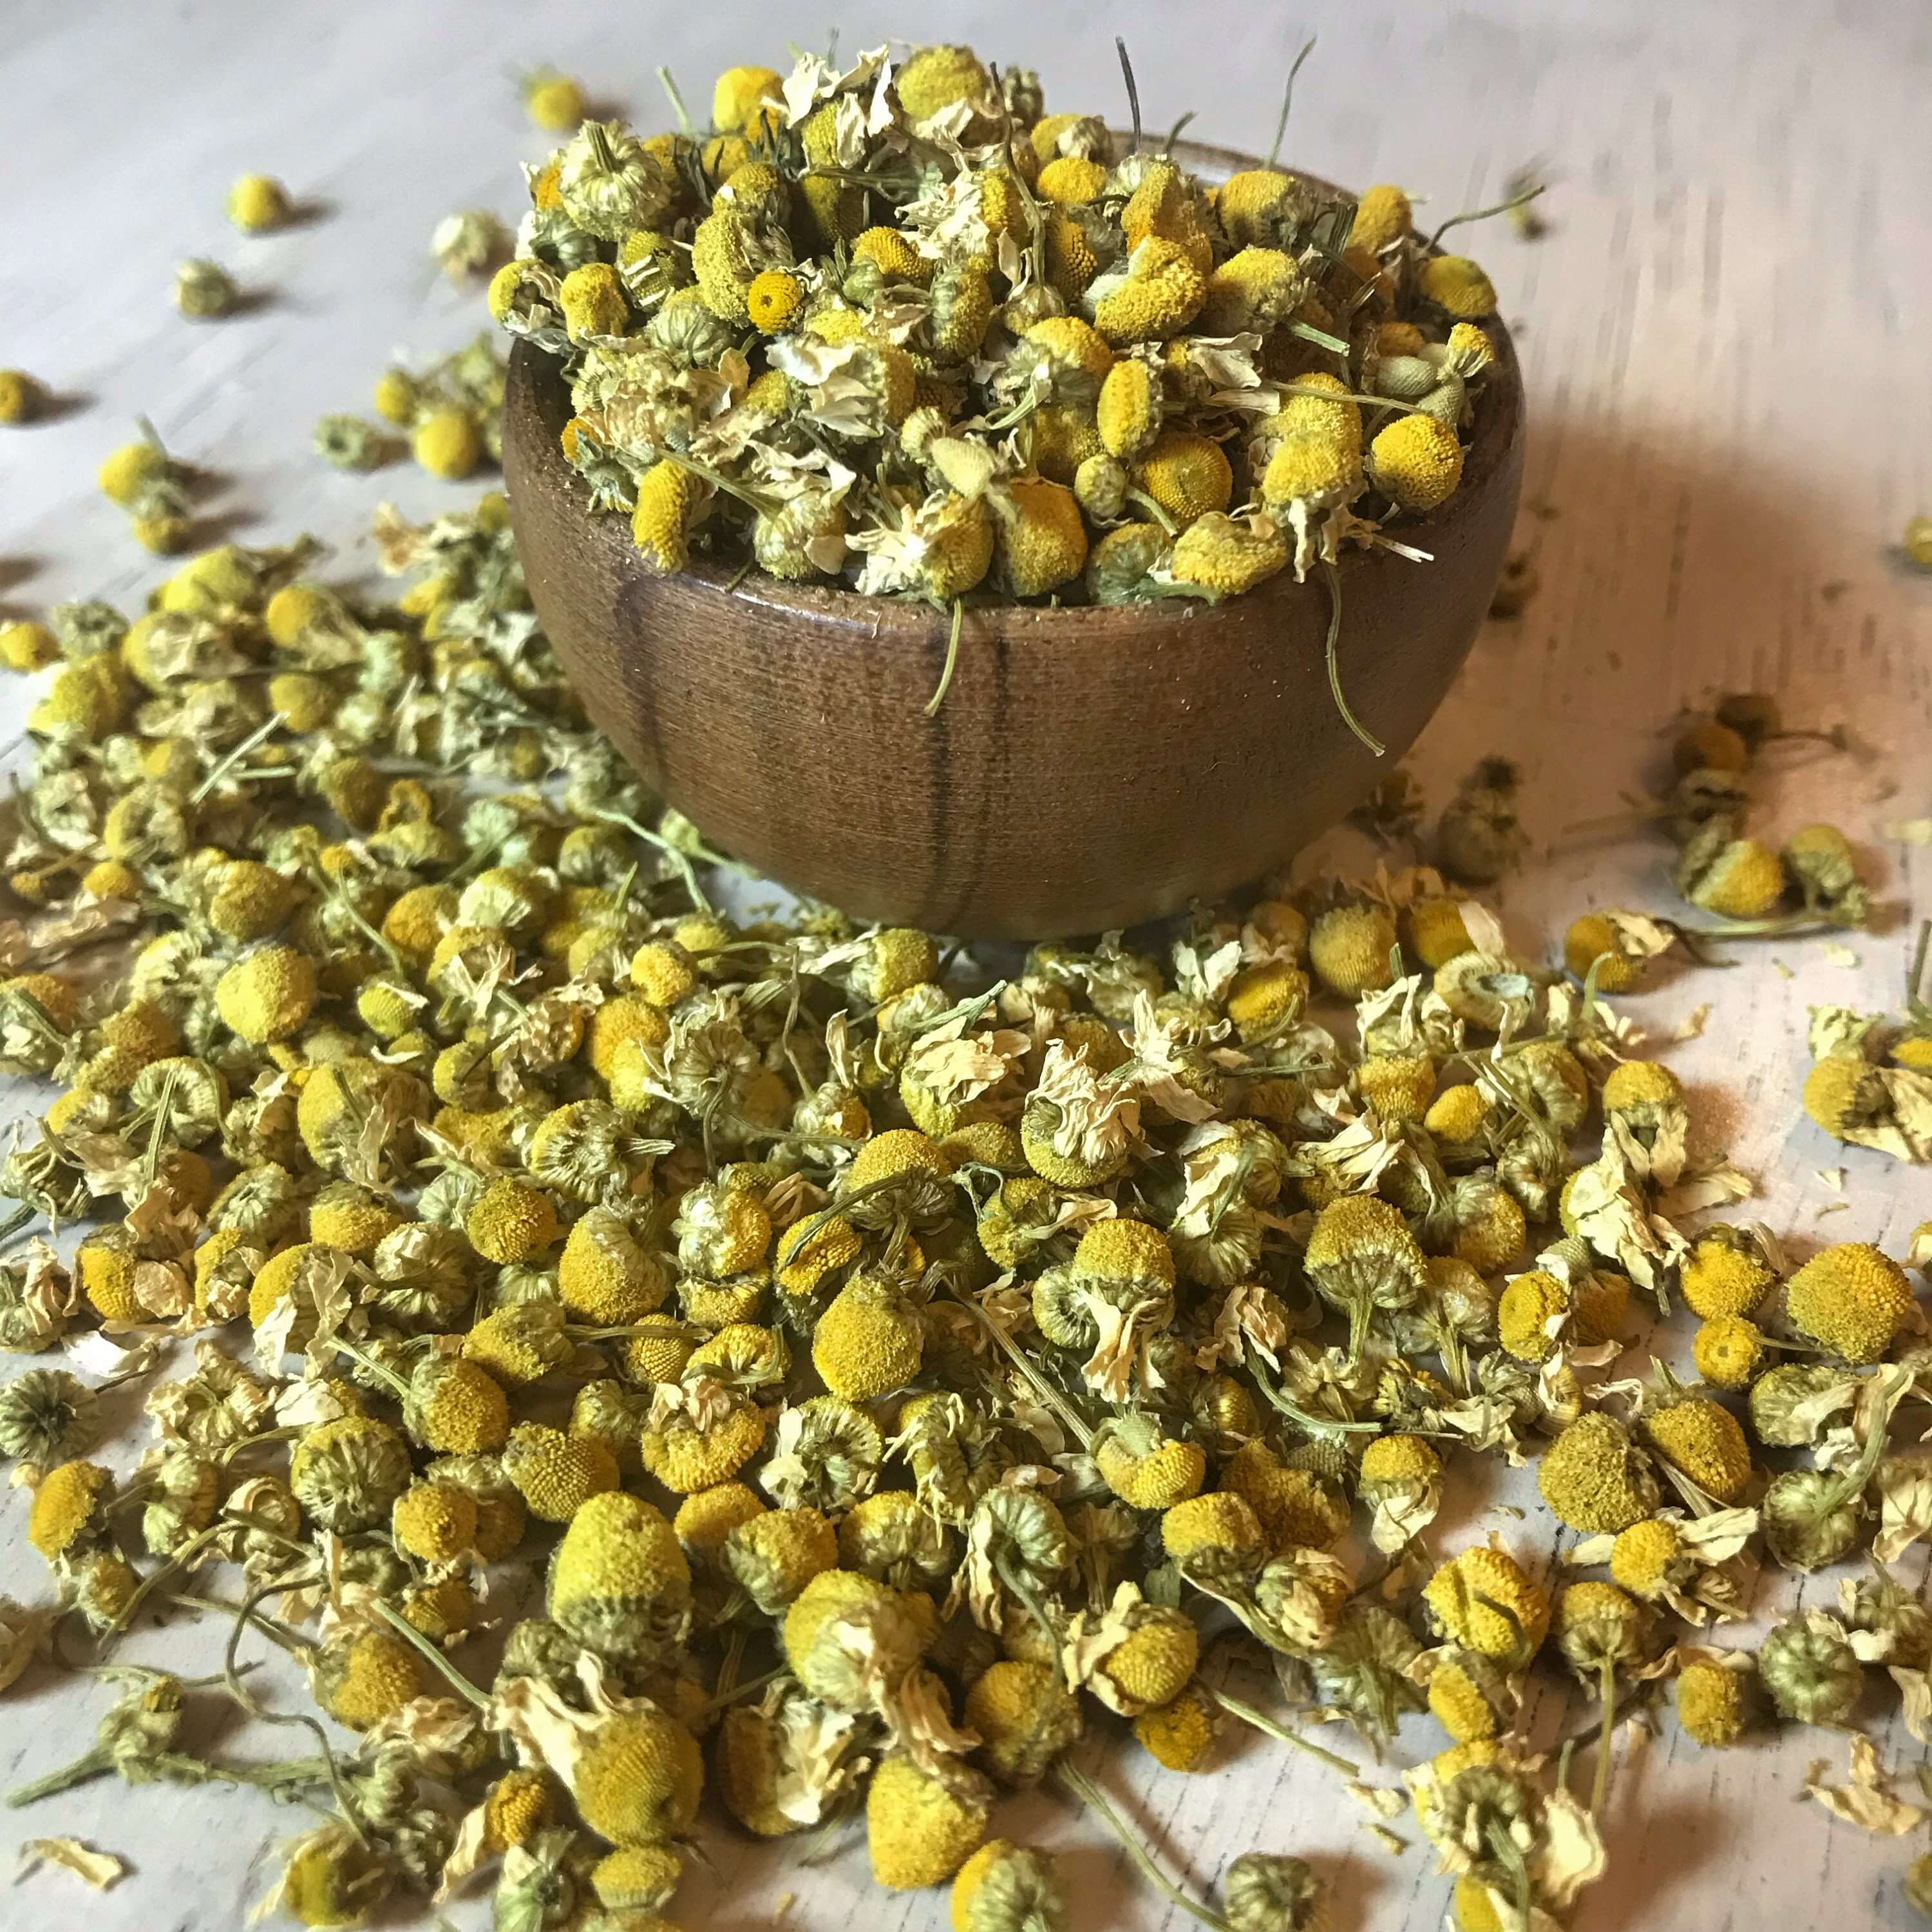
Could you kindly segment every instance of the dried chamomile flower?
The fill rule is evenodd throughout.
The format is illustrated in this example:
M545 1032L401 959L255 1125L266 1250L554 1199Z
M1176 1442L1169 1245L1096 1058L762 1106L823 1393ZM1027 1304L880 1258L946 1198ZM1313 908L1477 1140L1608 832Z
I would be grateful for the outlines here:
M1049 1855L997 1838L982 1845L964 1863L953 1881L950 1900L951 1922L958 1932L1066 1932L1072 1921L1066 1888Z
M430 252L451 281L458 284L490 274L512 252L514 240L508 230L493 212L485 209L466 209L445 217L431 232Z
M1866 1243L1845 1243L1826 1250L1799 1269L1786 1286L1786 1310L1788 1318L1800 1334L1852 1363L1875 1363L1885 1355L1915 1305L1904 1270L1880 1250Z
M1759 1676L1781 1714L1798 1723L1828 1725L1841 1724L1850 1717L1863 1691L1863 1671L1842 1624L1825 1612L1814 1610L1797 1612L1780 1622L1763 1640L1757 1658Z
M235 226L248 234L266 232L286 225L295 212L286 189L274 177L253 173L238 177L229 191L226 204L228 217Z
M585 98L578 82L553 68L543 68L521 77L520 86L525 110L533 125L550 132L573 130L584 118Z
M1420 1296L1427 1272L1426 1262L1407 1224L1395 1209L1374 1196L1352 1196L1330 1204L1318 1216L1303 1259L1309 1281L1323 1300L1349 1317L1351 1355L1360 1354L1371 1322L1378 1310L1399 1312L1413 1307Z
M28 422L38 413L44 400L44 392L36 380L23 370L0 368L0 424L11 425ZM14 666L18 669L33 667Z
M1514 1668L1527 1662L1540 1646L1550 1624L1550 1608L1547 1597L1500 1548L1476 1545L1438 1569L1423 1594L1432 1617L1460 1646L1504 1662Z
M395 1430L375 1418L350 1414L322 1424L303 1437L290 1460L290 1484L305 1513L323 1528L346 1532L371 1526L385 1518L411 1479L406 1444Z
M82 1460L69 1460L46 1472L34 1485L28 1523L28 1540L51 1563L82 1556L103 1540L108 1528L108 1510L114 1498L115 1486L111 1473L101 1466Z
M403 449L398 439L356 415L338 414L326 415L318 420L310 440L314 452L338 470L353 472L366 472L382 467L396 459Z
M1586 1534L1616 1534L1654 1513L1658 1497L1656 1479L1648 1462L1620 1421L1601 1409L1588 1412L1564 1430L1542 1456L1537 1470L1539 1492L1560 1522Z
M1515 808L1521 778L1515 766L1505 758L1484 759L1464 781L1438 821L1436 831L1437 860L1449 877L1472 886L1492 885L1519 860L1528 842Z
M1326 1910L1327 1887L1308 1862L1294 1856L1250 1852L1238 1856L1231 1863L1219 1882L1224 1916L1231 1932L1321 1932L1328 1922Z
M0 1456L16 1457L26 1464L46 1467L86 1455L100 1440L105 1428L97 1394L70 1373L58 1370L32 1369L0 1388Z
M1709 1653L1694 1656L1678 1670L1673 1690L1679 1726L1694 1742L1708 1748L1726 1748L1738 1742L1749 1722L1749 1690L1752 1673L1748 1658L1732 1661Z
M233 313L242 301L241 290L225 269L212 261L199 258L184 262L177 271L172 298L177 310L187 318L201 320L218 318Z
M868 1841L874 1880L887 1888L908 1889L944 1882L958 1871L986 1838L993 1788L981 1775L962 1766L950 1767L943 1776L927 1772L908 1758L896 1756L886 1759L874 1773L867 1796Z

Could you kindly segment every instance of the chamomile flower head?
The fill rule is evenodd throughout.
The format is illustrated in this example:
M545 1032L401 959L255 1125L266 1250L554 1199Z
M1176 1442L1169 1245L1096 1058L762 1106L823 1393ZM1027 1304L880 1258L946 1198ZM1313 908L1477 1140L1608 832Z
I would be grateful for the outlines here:
M868 1842L874 1880L889 1889L910 1889L939 1884L952 1877L986 1839L994 1792L989 1781L965 1766L949 1766L944 1775L926 1771L908 1757L894 1756L880 1764L868 1789L866 1810Z
M1678 890L1689 902L1703 910L1729 919L1747 921L1762 918L1774 911L1784 896L1786 881L1778 853L1754 839L1733 836L1727 823L1713 820L1692 837L1679 856L1675 872Z
M912 1597L866 1575L841 1568L821 1572L809 1580L785 1612L782 1626L783 1648L793 1672L811 1694L838 1709L855 1712L871 1707L875 1684L897 1684L917 1665L927 1646L929 1630L914 1606Z
M770 1616L781 1616L816 1576L838 1568L840 1555L838 1534L830 1520L818 1509L808 1506L762 1511L734 1527L726 1534L720 1549L721 1564L763 1614Z
M1208 1472L1205 1453L1198 1444L1163 1434L1158 1424L1146 1415L1128 1414L1103 1426L1096 1438L1094 1453L1097 1468L1109 1488L1131 1507L1161 1511L1198 1492Z
M1686 1663L1678 1673L1673 1688L1676 1712L1680 1729L1696 1743L1708 1748L1726 1748L1738 1742L1748 1724L1750 1673L1713 1660L1696 1659Z
M369 1527L386 1517L410 1483L412 1470L406 1441L395 1430L376 1418L352 1414L323 1423L302 1437L290 1458L289 1484L307 1516L321 1528L340 1533Z
M1548 1596L1505 1552L1484 1545L1472 1546L1438 1569L1424 1592L1424 1600L1437 1625L1462 1648L1518 1666L1534 1656L1550 1626L1551 1612Z
M524 1262L546 1251L555 1243L560 1231L555 1208L544 1191L507 1175L492 1183L470 1209L465 1220L465 1233L478 1256L499 1264Z
M1748 1388L1764 1360L1766 1348L1765 1335L1757 1325L1744 1317L1726 1316L1706 1321L1700 1327L1694 1339L1694 1361L1700 1377L1711 1386L1729 1390Z
M698 1742L682 1723L647 1705L608 1718L591 1733L575 1760L572 1778L572 1794L585 1826L612 1844L625 1848L660 1844L684 1835L694 1821L704 1785L704 1764Z
M1432 256L1424 263L1419 278L1420 291L1424 298L1455 321L1479 322L1496 311L1497 298L1493 284L1477 263L1465 256L1442 255Z
M979 1760L998 1783L1011 1789L1038 1784L1054 1762L1079 1738L1082 1729L1081 1708L1056 1664L1004 1659L992 1664L974 1681L965 1699L966 1725L980 1736Z
M596 1437L575 1435L542 1424L524 1422L512 1429L501 1453L501 1467L524 1498L530 1514L546 1522L569 1522L592 1496L616 1490L620 1474L612 1451Z
M1823 1725L1841 1724L1849 1719L1863 1692L1863 1668L1841 1623L1820 1610L1795 1612L1776 1626L1762 1642L1757 1658L1758 1676L1781 1714L1798 1723Z
M318 1700L329 1714L350 1729L364 1732L395 1716L409 1702L428 1692L430 1684L428 1670L412 1646L400 1636L380 1628L344 1632L320 1647L312 1670Z
M1411 233L1414 214L1410 196L1400 187L1389 184L1378 184L1366 189L1358 200L1348 237L1349 246L1362 248L1377 255Z
M1132 1731L1136 1741L1164 1768L1187 1774L1204 1770L1220 1727L1220 1710L1198 1688L1189 1684L1166 1702L1145 1708L1133 1718Z
M458 1485L445 1480L417 1480L397 1499L392 1510L391 1530L399 1547L424 1562L450 1562L475 1545L478 1508L473 1496Z
M101 1465L73 1459L49 1470L34 1487L28 1519L28 1538L37 1550L51 1563L77 1556L105 1534L107 1508L114 1496L112 1474Z
M1232 495L1232 471L1228 460L1217 443L1197 432L1175 427L1163 428L1131 468L1136 482L1183 530L1208 514L1226 511Z
M862 1274L850 1280L824 1311L813 1330L812 1360L828 1390L850 1401L868 1401L904 1386L917 1374L924 1348L924 1330L899 1284L888 1277Z
M1381 908L1364 903L1334 907L1319 915L1310 932L1310 961L1317 976L1330 992L1350 1000L1387 987L1393 982L1390 958L1398 944L1394 923Z
M1844 1243L1827 1249L1802 1266L1786 1286L1786 1312L1792 1326L1808 1339L1852 1363L1871 1363L1882 1359L1912 1312L1914 1298L1904 1271L1881 1250L1866 1243Z
M982 1845L962 1866L954 1881L949 1904L952 1932L1067 1932L1072 1922L1066 1887L1050 1856L1041 1852L998 1838Z
M1400 416L1376 434L1367 453L1366 469L1370 479L1401 509L1424 512L1436 508L1454 493L1461 479L1464 454L1454 430L1426 414L1413 413Z
M1304 1253L1304 1266L1309 1280L1322 1300L1348 1317L1352 1325L1352 1352L1358 1355L1370 1323L1378 1310L1398 1312L1415 1305L1427 1276L1426 1262L1412 1231L1398 1210L1372 1195L1349 1195L1329 1203L1318 1214Z
M1537 1469L1539 1492L1560 1522L1586 1534L1616 1534L1654 1513L1658 1495L1656 1477L1622 1424L1604 1411L1594 1409L1568 1425L1544 1453Z
M1496 1659L1478 1651L1454 1647L1439 1654L1428 1682L1429 1709L1457 1745L1493 1739L1502 1736L1513 1721L1518 1701L1505 1671Z

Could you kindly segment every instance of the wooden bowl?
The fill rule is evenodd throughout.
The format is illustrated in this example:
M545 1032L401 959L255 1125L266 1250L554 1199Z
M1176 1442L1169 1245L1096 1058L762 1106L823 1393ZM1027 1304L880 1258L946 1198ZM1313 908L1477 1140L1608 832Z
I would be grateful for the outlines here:
M503 421L504 464L518 542L536 611L593 718L652 786L720 845L782 884L864 918L973 938L1031 939L1095 932L1172 913L1276 867L1362 800L1419 734L1450 686L1478 631L1505 556L1520 492L1525 434L1521 377L1507 331L1488 322L1498 356L1480 400L1460 489L1437 513L1401 524L1401 539L1433 554L1425 564L1376 550L1346 556L1340 663L1350 704L1387 752L1377 760L1336 716L1324 668L1329 595L1318 577L1298 586L1288 572L1218 606L1179 602L1114 607L968 608L956 676L942 708L926 717L947 646L947 617L921 606L734 573L706 561L667 578L643 567L622 515L595 514L558 441L570 406L554 362L521 342L512 351ZM1207 179L1257 164L1226 151L1180 143L1177 158Z

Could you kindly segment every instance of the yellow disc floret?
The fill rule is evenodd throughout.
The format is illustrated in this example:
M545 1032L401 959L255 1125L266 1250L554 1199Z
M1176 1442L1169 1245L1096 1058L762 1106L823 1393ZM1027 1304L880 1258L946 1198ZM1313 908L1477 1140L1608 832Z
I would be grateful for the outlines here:
M1547 1596L1507 1553L1486 1545L1473 1546L1437 1570L1423 1594L1437 1624L1462 1648L1516 1665L1528 1661L1540 1646L1549 1626L1551 1610Z
M1828 1248L1805 1264L1792 1277L1787 1288L1787 1312L1792 1324L1808 1338L1852 1363L1872 1363L1882 1360L1912 1310L1912 1291L1902 1270L1878 1248L1864 1243L1845 1243Z

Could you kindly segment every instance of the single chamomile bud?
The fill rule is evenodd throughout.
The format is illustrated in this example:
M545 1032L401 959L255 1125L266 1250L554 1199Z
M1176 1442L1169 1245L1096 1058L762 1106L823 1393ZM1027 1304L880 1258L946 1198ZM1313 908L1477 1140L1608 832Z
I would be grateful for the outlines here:
M1324 1883L1306 1862L1294 1856L1248 1852L1235 1858L1220 1880L1222 1910L1230 1932L1319 1932L1327 1922Z
M320 1527L340 1532L369 1527L384 1519L409 1484L412 1472L406 1442L395 1430L372 1418L347 1414L314 1428L297 1443L290 1461L289 1483L306 1514Z
M1444 809L1436 828L1438 860L1451 877L1469 885L1484 886L1494 884L1519 860L1528 841L1516 812L1521 778L1515 766L1505 758L1484 759L1462 783L1456 796Z
M1878 1248L1864 1243L1844 1243L1826 1250L1801 1267L1786 1286L1786 1313L1797 1332L1851 1363L1865 1364L1881 1360L1913 1310L1914 1298L1903 1270Z
M1643 1412L1640 1429L1647 1446L1712 1497L1727 1505L1738 1502L1753 1474L1749 1444L1741 1424L1730 1411L1710 1397L1689 1391L1672 1392Z
M1748 1691L1752 1673L1748 1663L1742 1670L1711 1658L1700 1658L1686 1662L1676 1676L1675 1699L1680 1727L1694 1742L1708 1748L1726 1748L1738 1741L1748 1720Z
M1423 1594L1436 1622L1460 1646L1516 1666L1533 1657L1549 1628L1551 1612L1548 1597L1504 1551L1485 1545L1473 1546L1438 1568Z
M500 1454L502 1471L521 1494L531 1514L542 1522L569 1522L591 1497L617 1490L620 1478L616 1459L602 1442L594 1437L580 1437L544 1425L526 1422L512 1429Z
M45 401L45 393L36 380L23 370L0 368L0 424L11 425L28 422L39 412Z
M1859 1661L1839 1621L1822 1612L1810 1610L1796 1613L1780 1623L1764 1640L1758 1654L1758 1672L1781 1714L1796 1722L1835 1726L1849 1721L1863 1691L1863 1676Z
M437 224L430 236L430 252L447 277L455 284L489 274L513 252L513 236L494 212L486 209L468 209L451 214Z
M1694 833L1680 854L1676 869L1676 889L1686 900L1702 910L1730 920L1749 922L1764 918L1775 911L1787 889L1785 871L1776 853L1757 841L1736 836L1729 821L1714 820Z
M107 1533L109 1509L115 1496L112 1474L101 1466L82 1460L70 1460L50 1470L34 1485L28 1523L28 1541L51 1563L78 1555L99 1544Z
M240 176L230 189L226 204L228 217L234 226L246 233L264 232L285 225L295 212L286 188L274 178L256 173Z
M33 1368L0 1388L0 1456L16 1457L26 1464L48 1467L86 1455L100 1440L105 1426L97 1394L64 1370Z
M1872 1575L1854 1581L1846 1579L1840 1584L1841 1612L1849 1630L1866 1637L1865 1654L1878 1652L1878 1660L1916 1670L1924 1670L1932 1658L1932 1609L1912 1589L1897 1582L1874 1558L1871 1560Z
M315 453L337 469L351 472L368 472L394 461L404 449L399 440L360 417L345 413L326 415L317 420L310 441Z
M1703 1229L1690 1252L1681 1264L1680 1278L1687 1301L1694 1312L1708 1319L1750 1315L1776 1280L1754 1237L1720 1224Z
M954 1880L950 1898L950 1922L955 1932L1069 1932L1072 1922L1066 1889L1049 1855L998 1838L985 1844L964 1862Z
M1502 1734L1512 1724L1520 1702L1508 1675L1497 1661L1478 1652L1452 1646L1437 1653L1428 1686L1429 1706L1432 1713L1457 1744L1493 1738Z
M974 1682L966 1696L964 1714L968 1726L980 1736L980 1760L998 1783L1010 1788L1024 1788L1038 1783L1054 1762L1078 1739L1083 1730L1081 1707L1055 1664L1006 1659L992 1664Z
M1858 1457L1844 1469L1787 1469L1773 1478L1760 1505L1761 1523L1771 1554L1787 1568L1808 1573L1839 1560L1855 1549L1865 1513L1864 1495L1886 1448L1883 1426L1874 1426Z
M952 1878L985 1840L994 1791L988 1780L963 1765L950 1764L944 1773L928 1772L908 1756L888 1757L874 1774L866 1799L868 1842L874 1879L888 1889L910 1889L938 1884Z
M1360 1356L1371 1320L1378 1310L1398 1312L1413 1307L1419 1299L1428 1274L1425 1258L1406 1222L1394 1207L1371 1195L1350 1195L1327 1205L1317 1216L1303 1259L1307 1278L1322 1300L1349 1318L1351 1358Z
M1587 1413L1563 1430L1540 1459L1538 1468L1538 1490L1560 1522L1586 1534L1617 1534L1654 1513L1658 1499L1658 1484L1648 1459L1637 1449L1622 1424L1600 1408Z
M183 316L193 319L214 319L230 314L241 304L241 291L226 271L212 261L199 258L184 262L176 272L172 297L175 306Z

